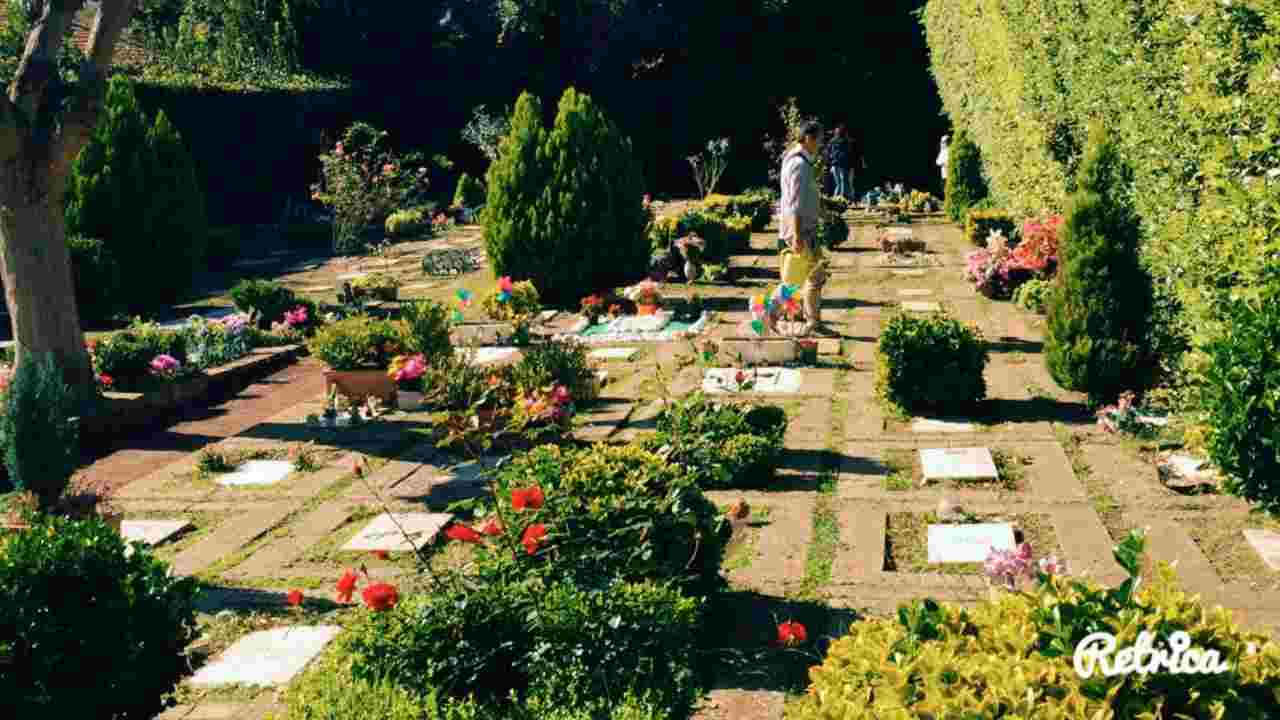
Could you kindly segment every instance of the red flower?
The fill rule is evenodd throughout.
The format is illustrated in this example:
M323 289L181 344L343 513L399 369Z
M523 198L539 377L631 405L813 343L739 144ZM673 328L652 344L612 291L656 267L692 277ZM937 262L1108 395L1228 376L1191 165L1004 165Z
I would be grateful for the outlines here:
M375 611L385 611L394 607L398 601L398 592L396 586L386 583L375 583L366 587L361 593L366 606Z
M533 555L536 551L539 545L545 540L547 533L545 526L542 524L535 524L528 527L524 532L521 541L525 548L528 554Z
M303 596L301 591L295 589L288 592L286 599L288 604L295 607L301 605L303 601Z
M372 552L374 557L380 560L386 560L390 557L388 551L384 550L376 550Z
M463 542L482 543L482 536L470 527L462 524L454 523L449 526L445 532L446 537L451 540Z
M358 583L358 576L353 570L347 570L337 583L337 597L340 602L350 602L355 589Z
M536 510L542 508L545 500L543 492L539 486L535 485L531 487L523 489L513 489L511 492L512 506L517 510L532 509Z
M735 375L735 380L736 384L741 385L745 383L747 379L747 375L743 371L739 370Z
M97 380L100 385L104 387L111 387L114 383L114 379L110 376L106 374L100 374L97 376Z
M792 620L789 620L778 625L777 630L777 638L778 644L785 646L793 646L801 644L807 641L807 629L801 624Z
M503 529L499 521L495 518L490 518L483 527L481 531L482 534L488 536L498 536L502 534Z

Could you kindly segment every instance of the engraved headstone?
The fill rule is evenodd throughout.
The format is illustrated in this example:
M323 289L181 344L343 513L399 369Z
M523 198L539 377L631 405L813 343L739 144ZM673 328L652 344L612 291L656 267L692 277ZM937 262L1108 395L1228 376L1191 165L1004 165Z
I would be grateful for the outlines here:
M928 525L928 559L930 563L977 563L985 561L991 550L1012 550L1015 546L1015 540L1011 524L1006 523L982 523L984 524Z

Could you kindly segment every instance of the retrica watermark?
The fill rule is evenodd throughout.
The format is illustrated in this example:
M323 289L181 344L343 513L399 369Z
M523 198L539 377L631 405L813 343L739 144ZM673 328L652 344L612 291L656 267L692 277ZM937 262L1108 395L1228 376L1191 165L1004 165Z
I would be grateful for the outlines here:
M1206 650L1191 647L1191 638L1186 632L1178 631L1171 634L1166 648L1154 647L1154 637L1150 632L1142 631L1133 646L1117 650L1117 638L1111 633L1099 632L1088 635L1077 645L1074 655L1074 669L1081 678L1089 678L1097 672L1106 677L1136 673L1144 675L1160 672L1175 674L1218 674L1230 671L1230 664L1221 658L1217 650Z

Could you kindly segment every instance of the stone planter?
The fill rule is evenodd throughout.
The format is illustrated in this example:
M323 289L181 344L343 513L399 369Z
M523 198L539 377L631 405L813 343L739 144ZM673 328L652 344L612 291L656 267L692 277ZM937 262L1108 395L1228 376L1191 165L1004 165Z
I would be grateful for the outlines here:
M398 409L406 411L411 411L420 409L424 402L424 393L420 392L397 390L396 397L396 401Z
M793 338L772 337L768 338L732 337L721 341L720 346L721 354L728 359L736 360L740 357L743 365L777 365L795 362L799 359L799 343Z
M511 323L503 322L484 322L478 323L472 322L455 325L451 334L455 346L492 346L501 345L508 341L515 333L515 328Z
M346 371L328 370L324 372L327 393L332 387L355 403L363 402L369 397L377 397L388 405L395 401L396 389L395 381L384 370L363 369Z

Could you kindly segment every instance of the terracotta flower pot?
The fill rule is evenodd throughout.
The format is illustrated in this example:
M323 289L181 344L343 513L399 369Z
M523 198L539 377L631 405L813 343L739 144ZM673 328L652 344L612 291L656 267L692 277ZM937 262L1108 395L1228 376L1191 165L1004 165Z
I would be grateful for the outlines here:
M637 311L638 315L653 315L657 313L660 307L659 305L637 304Z
M387 404L394 403L397 388L394 380L383 370L368 369L344 371L325 370L326 392L331 388L336 387L339 393L346 396L354 402L363 402L369 397L377 397Z

